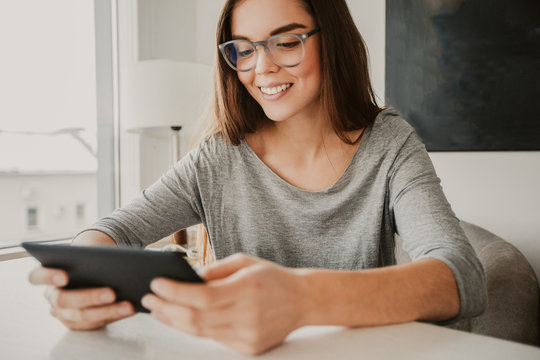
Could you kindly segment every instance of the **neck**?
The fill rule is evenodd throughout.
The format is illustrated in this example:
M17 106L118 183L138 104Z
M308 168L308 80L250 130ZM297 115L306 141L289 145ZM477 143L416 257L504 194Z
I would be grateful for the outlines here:
M265 145L274 149L279 149L293 157L307 161L315 159L326 153L329 147L335 147L341 142L329 123L320 116L320 112L311 116L299 116L282 121L274 121L269 124L264 132L263 139Z

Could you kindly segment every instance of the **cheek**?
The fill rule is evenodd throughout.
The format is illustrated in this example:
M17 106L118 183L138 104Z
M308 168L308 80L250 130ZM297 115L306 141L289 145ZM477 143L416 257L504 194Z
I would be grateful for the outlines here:
M256 90L258 89L253 86L252 86L254 79L253 71L249 71L247 72L238 72L238 78L241 83L251 96L255 99L257 99L258 92L257 94Z
M304 80L306 86L310 89L306 89L307 91L312 90L311 92L315 91L320 92L321 79L322 77L321 70L320 56L317 49L313 49L310 53L306 53L306 55L302 63L296 68L292 68L297 71L296 76L299 78Z
M239 81L243 84L246 89L251 92L250 89L250 85L253 81L253 78L252 71L247 71L249 72L237 72Z
M315 98L319 96L321 89L321 77L320 68L314 64L305 64L306 66L297 70L301 70L297 74L297 78L299 79L297 88L303 96L301 97L310 98Z

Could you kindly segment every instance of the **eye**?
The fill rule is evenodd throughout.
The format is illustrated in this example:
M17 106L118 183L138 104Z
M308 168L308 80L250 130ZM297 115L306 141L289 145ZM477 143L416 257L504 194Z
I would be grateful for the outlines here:
M248 50L239 51L238 53L240 57L246 57L251 55L254 51L253 49L246 49Z
M235 48L236 52L240 58L242 58L249 57L255 50L251 44L243 41L242 41L235 44Z
M300 41L296 40L292 41L282 41L276 44L276 45L278 48L287 49L292 49L299 46L300 45Z

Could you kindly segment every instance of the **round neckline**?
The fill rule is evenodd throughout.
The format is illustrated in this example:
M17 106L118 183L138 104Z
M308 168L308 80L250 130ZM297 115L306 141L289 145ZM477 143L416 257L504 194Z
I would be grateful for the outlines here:
M308 194L325 194L331 192L340 185L348 175L348 174L357 161L357 158L361 156L364 152L362 151L371 132L372 126L366 128L361 140L344 172L341 175L332 185L325 189L313 191L300 188L291 184L277 174L267 165L263 162L247 142L244 137L241 141L241 146L245 148L248 154L261 166L275 178L280 182L289 188L295 191Z

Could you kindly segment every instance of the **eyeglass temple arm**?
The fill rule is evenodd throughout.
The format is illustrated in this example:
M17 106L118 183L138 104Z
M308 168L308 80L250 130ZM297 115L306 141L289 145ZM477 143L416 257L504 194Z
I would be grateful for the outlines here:
M305 40L316 33L320 31L320 28L318 27L305 34L300 34L302 40ZM254 47L256 47L260 45L264 46L266 44L267 40L263 40L265 41L250 42L252 43Z
M321 28L317 27L311 31L307 33L302 36L305 40L306 39L311 36L320 31L320 29Z

